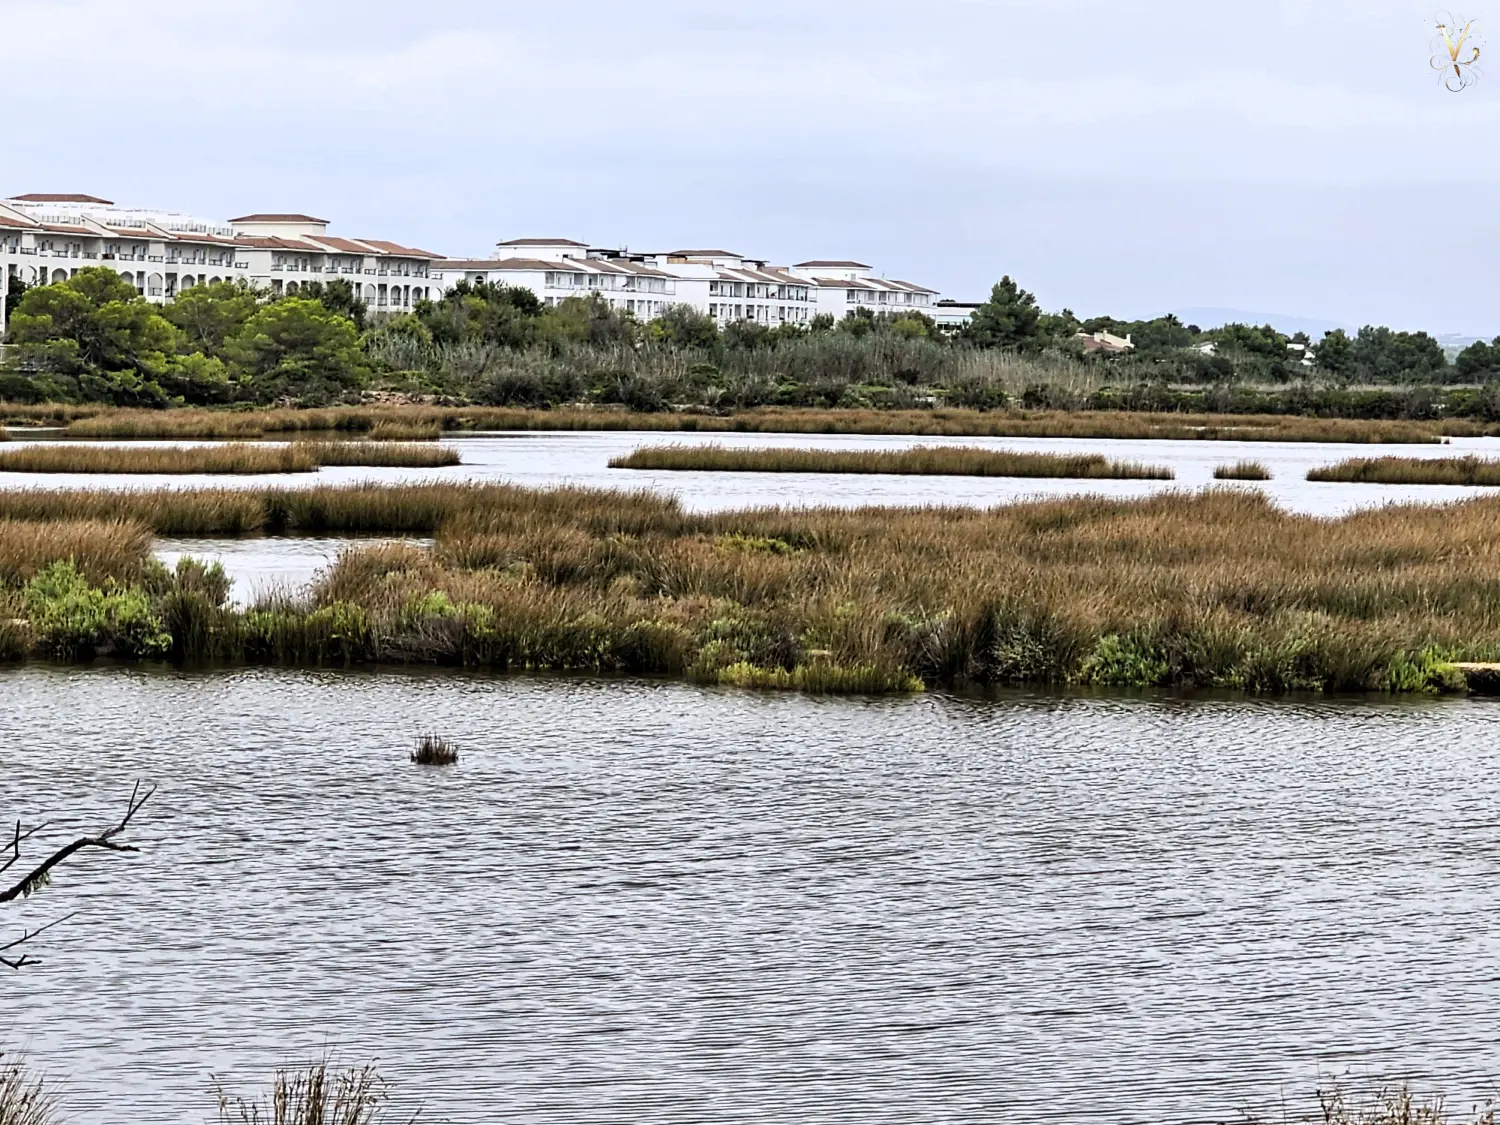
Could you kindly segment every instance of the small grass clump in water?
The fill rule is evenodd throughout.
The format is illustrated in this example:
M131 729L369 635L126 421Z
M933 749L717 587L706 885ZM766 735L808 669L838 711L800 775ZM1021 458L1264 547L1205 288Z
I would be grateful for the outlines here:
M428 734L421 737L416 748L410 756L413 763L423 766L446 766L456 764L460 754L456 745L435 735Z
M1483 459L1472 456L1437 459L1391 457L1347 460L1334 465L1308 471L1308 481L1393 484L1486 486L1500 486L1500 460Z
M390 1102L389 1086L373 1065L334 1071L325 1059L305 1069L280 1068L276 1071L269 1100L258 1100L227 1094L215 1079L220 1125L374 1125L383 1119Z
M794 449L748 449L709 445L672 445L641 448L609 462L611 468L653 470L930 475L1047 478L1172 480L1171 469L1108 461L1103 456L999 451L970 447L918 447L897 451Z
M1216 467L1213 474L1215 479L1224 480L1259 481L1271 480L1272 475L1269 469L1259 462L1246 460L1228 465L1221 465Z

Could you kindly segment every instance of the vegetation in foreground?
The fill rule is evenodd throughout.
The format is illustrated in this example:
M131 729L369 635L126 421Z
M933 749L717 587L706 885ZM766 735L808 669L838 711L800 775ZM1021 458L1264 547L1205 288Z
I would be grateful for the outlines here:
M1175 477L1171 469L1131 463L1112 462L1099 455L1010 452L970 447L918 447L896 451L834 450L769 448L765 449L732 448L716 445L673 445L640 448L628 455L610 460L611 469L759 472L881 474L1100 479L1136 479L1169 480Z
M1317 1111L1292 1117L1283 1112L1279 1122L1250 1115L1243 1125L1291 1125L1295 1122L1311 1125L1497 1125L1497 1112L1493 1104L1477 1107L1467 1114L1456 1114L1450 1111L1442 1098L1427 1100L1416 1095L1409 1083L1379 1089L1365 1096L1344 1083L1336 1083L1317 1092Z
M43 1079L33 1074L18 1060L5 1061L0 1058L0 1125L62 1125L57 1099Z
M87 414L68 423L69 436L118 439L239 439L286 433L369 433L420 430L424 436L434 431L583 431L831 433L927 436L1061 437L1087 439L1283 441L1371 444L1435 444L1449 436L1480 436L1485 427L1463 422L1434 423L1243 414L1171 414L1116 410L1074 411L1018 409L984 410L957 408L914 410L760 408L727 412L651 412L571 407L544 410L488 407L366 406L306 410L280 409L249 411L199 410L156 411L124 410Z
M228 607L222 571L185 560L173 574L128 549L87 575L73 562L59 560L25 580L28 565L5 560L18 536L0 538L0 573L15 572L0 598L1 648L10 658L113 656L294 665L396 663L683 676L702 682L826 692L908 691L931 685L1030 683L1214 687L1258 692L1463 690L1452 662L1500 657L1500 501L1485 497L1449 507L1386 508L1328 521L1286 514L1256 492L1217 490L1131 501L1077 498L989 509L760 510L694 515L666 497L605 491L436 486L312 490L242 497L237 517L245 531L303 522L367 531L435 531L435 547L390 545L348 550L305 596L272 598L241 612ZM100 514L110 503L179 525L220 515L225 493L94 494L88 512L68 512L66 499L90 494L0 493L0 513L11 518Z
M1310 470L1307 475L1308 481L1397 484L1500 486L1500 461L1467 456L1460 458L1434 459L1393 457L1345 460L1335 465Z
M1224 480L1263 481L1271 479L1272 475L1269 469L1261 463L1249 460L1244 460L1233 464L1216 466L1213 475L1215 479Z
M0 451L0 472L51 474L181 474L250 475L313 472L328 465L428 468L460 464L458 453L443 446L362 442L301 442L279 445L240 442L222 445L178 447L139 447L97 446L74 443L29 443Z

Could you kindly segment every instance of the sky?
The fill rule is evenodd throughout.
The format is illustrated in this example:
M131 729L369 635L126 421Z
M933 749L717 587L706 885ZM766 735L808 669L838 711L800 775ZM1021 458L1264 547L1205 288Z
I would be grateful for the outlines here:
M1140 318L1184 307L1218 306L1445 333L1500 334L1493 264L1500 249L1500 66L1462 94L1444 92L1428 63L1437 8L1416 0L548 0L0 0L0 67L8 102L0 143L0 193L79 192L222 219L253 211L301 211L331 219L333 233L390 239L455 256L486 256L501 238L555 236L636 249L721 248L783 264L814 258L854 258L961 300L981 300L1001 274L1013 276L1048 308ZM1500 0L1494 4L1494 44L1500 53Z

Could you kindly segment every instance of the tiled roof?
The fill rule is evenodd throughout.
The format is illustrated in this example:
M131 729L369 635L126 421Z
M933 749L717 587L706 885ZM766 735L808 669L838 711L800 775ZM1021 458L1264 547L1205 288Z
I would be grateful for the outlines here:
M317 218L303 214L289 213L257 213L229 220L230 223L294 223L327 224L328 220Z
M586 248L587 244L573 240L557 238L518 238L497 243L498 246L569 246Z
M89 195L77 194L59 194L33 193L9 197L15 201L37 203L76 203L112 206L114 202Z
M356 240L379 251L392 255L423 258L434 260L443 259L444 255L420 249L408 247L392 242L376 239L361 239Z
M814 260L795 264L795 268L803 269L826 268L847 268L868 269L873 268L867 264L846 260Z
M364 244L347 239L321 234L309 237L318 243L329 247L339 252L366 255L371 253L371 248Z

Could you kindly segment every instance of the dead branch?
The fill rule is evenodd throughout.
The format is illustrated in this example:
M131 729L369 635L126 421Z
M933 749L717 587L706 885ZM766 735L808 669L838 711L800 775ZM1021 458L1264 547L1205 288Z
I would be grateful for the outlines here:
M53 870L78 852L93 848L117 852L138 852L138 847L117 840L128 828L134 817L155 793L155 785L143 793L138 781L134 788L125 814L118 823L93 836L80 837L55 851L8 888L0 889L0 904L28 897L48 884ZM31 941L40 934L68 919L63 917L36 929L26 931L20 936L0 946L0 966L17 970L33 961L27 954L9 957L4 955ZM46 826L42 825L23 831L18 821L5 852L7 856L0 865L0 875L14 866L21 860L21 844Z

